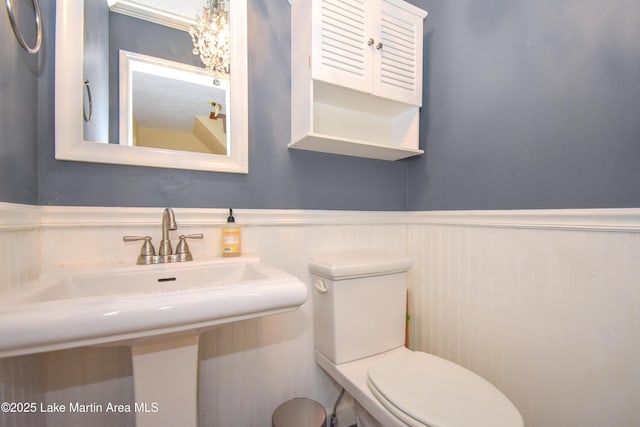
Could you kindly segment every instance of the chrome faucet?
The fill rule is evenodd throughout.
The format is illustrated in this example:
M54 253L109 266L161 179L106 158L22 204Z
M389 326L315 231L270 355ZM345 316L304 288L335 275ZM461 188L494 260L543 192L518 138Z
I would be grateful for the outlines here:
M155 249L152 244L150 236L124 236L122 241L127 242L144 240L144 242L137 260L137 264L152 264L191 261L193 258L186 240L189 239L202 239L204 234L179 235L180 241L176 248L174 255L169 235L169 231L178 229L174 213L171 208L165 208L162 215L162 237L158 255L155 254Z

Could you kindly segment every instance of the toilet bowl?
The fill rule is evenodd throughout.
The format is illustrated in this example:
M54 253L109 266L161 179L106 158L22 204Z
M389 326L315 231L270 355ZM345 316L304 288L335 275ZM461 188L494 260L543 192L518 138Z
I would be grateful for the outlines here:
M359 426L372 427L420 426L436 427L524 427L524 422L519 412L506 396L490 383L476 374L447 360L425 353L412 351L404 347L407 272L412 262L406 258L359 251L334 253L315 256L309 262L314 288L314 334L316 363L348 392L365 412L358 415Z

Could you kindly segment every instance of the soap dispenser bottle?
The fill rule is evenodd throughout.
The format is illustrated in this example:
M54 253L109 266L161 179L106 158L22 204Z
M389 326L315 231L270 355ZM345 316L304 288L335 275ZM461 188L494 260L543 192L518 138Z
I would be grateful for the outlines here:
M225 257L239 256L241 253L241 239L240 228L236 224L231 207L229 210L229 215L227 219L227 223L222 228L221 240L222 256Z

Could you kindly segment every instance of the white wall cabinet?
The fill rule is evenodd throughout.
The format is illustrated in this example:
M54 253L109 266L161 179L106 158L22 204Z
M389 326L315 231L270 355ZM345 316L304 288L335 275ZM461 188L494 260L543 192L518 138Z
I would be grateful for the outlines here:
M329 0L312 1L312 17L319 16L312 24L312 58L311 62L312 78L414 105L420 106L422 94L422 21L424 15L416 14L414 8L403 1Z
M426 12L401 0L294 0L292 5L292 141L289 147L371 158L395 160L423 153L418 148L419 112L422 96L422 26Z

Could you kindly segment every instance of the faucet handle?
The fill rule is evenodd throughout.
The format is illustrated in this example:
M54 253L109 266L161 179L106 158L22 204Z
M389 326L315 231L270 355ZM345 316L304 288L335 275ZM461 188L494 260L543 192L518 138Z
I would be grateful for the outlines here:
M152 237L148 236L124 236L123 239L124 242L144 241L140 251L140 257L155 256L155 249L151 242Z
M180 234L179 239L203 239L203 234L201 233L196 233L198 234L181 235Z
M149 236L123 236L123 240L124 242L143 241L141 240L150 241L152 238Z
M188 261L192 260L192 256L188 245L186 241L188 239L203 239L203 233L198 234L182 235L179 236L179 242L176 248L175 255L182 259L184 261Z

